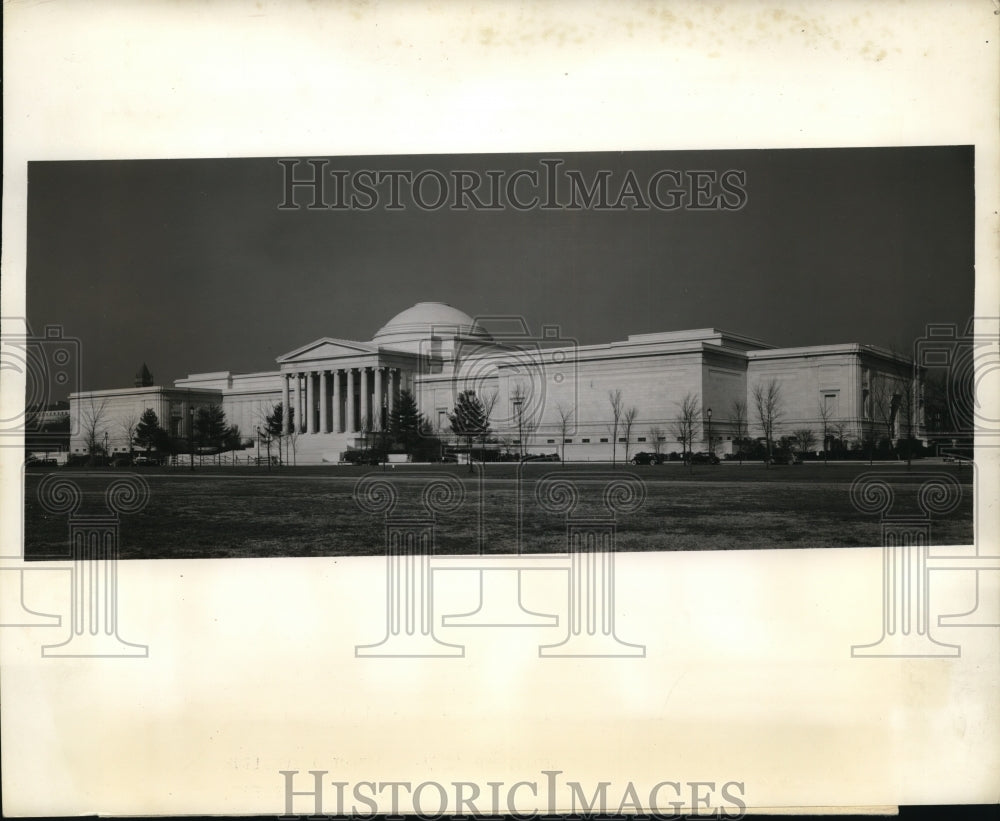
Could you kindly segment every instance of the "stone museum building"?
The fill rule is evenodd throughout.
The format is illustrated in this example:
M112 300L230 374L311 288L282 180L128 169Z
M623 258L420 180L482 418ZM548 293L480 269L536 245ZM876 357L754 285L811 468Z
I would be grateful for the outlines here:
M518 317L476 318L441 302L421 302L394 316L366 342L325 336L276 358L277 369L252 373L215 372L192 374L168 387L138 383L134 387L71 394L72 453L88 451L83 422L99 408L109 453L130 450L121 422L152 407L164 429L177 438L188 438L196 408L218 403L244 439L254 439L277 404L294 409L292 424L284 414L285 434L293 440L297 464L339 462L346 450L363 446L367 432L384 428L402 389L411 391L433 430L447 440L452 436L448 417L460 392L472 389L489 404L492 434L500 446L527 453L565 453L566 460L611 460L614 445L617 458L643 450L680 451L676 421L686 397L697 402L692 449L728 453L740 431L738 403L746 405L746 432L753 437L763 435L754 402L754 387L774 383L781 389L774 439L806 427L814 432L819 451L825 426L857 441L872 434L886 436L886 402L891 404L892 439L911 433L920 438L920 382L910 361L888 350L858 343L782 348L726 331L703 329L638 334L606 344L578 345L550 326L533 336ZM620 392L621 415L615 432L611 396ZM626 432L624 418L631 409L634 421Z

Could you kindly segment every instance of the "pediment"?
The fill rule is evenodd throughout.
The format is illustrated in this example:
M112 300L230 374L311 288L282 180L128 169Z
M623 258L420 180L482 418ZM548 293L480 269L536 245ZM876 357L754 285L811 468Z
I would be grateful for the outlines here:
M331 338L327 337L316 340L277 358L278 365L299 362L311 362L317 360L331 359L377 353L379 347L369 343Z

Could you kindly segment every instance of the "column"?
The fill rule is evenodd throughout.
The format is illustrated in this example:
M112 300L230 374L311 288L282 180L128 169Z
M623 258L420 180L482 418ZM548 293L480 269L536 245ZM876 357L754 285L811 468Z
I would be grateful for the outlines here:
M391 415L393 411L395 402L395 396L397 389L397 369L392 368L388 369L389 382L387 402L387 412Z
M342 394L340 385L341 381L341 371L337 369L332 372L333 386L333 433L340 433L342 424L341 411Z
M346 424L346 432L353 433L357 431L357 426L356 413L354 399L355 392L354 385L354 368L347 368L347 387L345 400L346 404L347 417Z
M310 371L305 373L306 389L306 404L305 419L306 433L311 434L315 434L315 403L314 380L314 373Z
M369 394L370 387L368 377L368 367L361 367L361 374L360 389L361 395L360 422L363 427L367 423L369 429L372 429L371 420L370 395Z
M329 428L328 421L328 402L327 373L324 369L319 372L320 401L319 420L319 432L324 434L328 432Z
M284 374L282 379L283 387L283 404L282 409L283 413L282 426L282 431L285 435L291 432L291 428L290 415L289 411L291 406L290 393L290 375Z
M298 430L301 434L306 432L306 396L305 373L299 373L299 407L297 415L298 421Z
M375 423L373 429L379 431L384 429L385 425L385 421L383 417L383 368L377 366L374 370L374 417Z

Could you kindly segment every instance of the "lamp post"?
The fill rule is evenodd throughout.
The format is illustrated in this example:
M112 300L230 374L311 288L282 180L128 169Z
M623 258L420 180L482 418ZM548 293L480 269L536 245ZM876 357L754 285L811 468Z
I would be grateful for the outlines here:
M712 409L708 407L707 411L708 425L708 438L709 450L710 454L714 455L714 450L712 440L711 424L712 418Z
M190 471L194 472L194 453L193 438L194 416L194 410L193 406L189 406L188 411L189 422L188 431L189 454L190 464Z
M256 428L257 434L257 465L259 468L260 454L260 448L261 430L259 426Z
M523 399L516 398L513 402L514 410L518 426L518 447L519 459L523 459L524 454L523 449L524 445L523 440Z
M108 440L109 438L107 430L104 433L104 453L106 464L110 465L110 460L108 450Z

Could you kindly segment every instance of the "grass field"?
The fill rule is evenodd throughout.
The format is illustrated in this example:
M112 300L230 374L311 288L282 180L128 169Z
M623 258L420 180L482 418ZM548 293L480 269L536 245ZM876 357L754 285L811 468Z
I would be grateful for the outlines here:
M646 500L638 511L618 516L618 549L631 551L759 549L878 545L880 541L879 517L856 510L848 492L856 476L872 471L891 474L896 514L918 514L917 489L930 472L951 474L961 483L962 499L955 512L933 519L932 539L935 544L971 544L973 539L972 470L967 466L915 463L910 471L903 465L813 464L767 467L757 464L684 467L672 464L652 466L567 465L534 463L525 466L519 483L516 464L487 465L482 478L464 466L402 466L384 472L377 468L348 466L286 467L271 473L253 468L131 469L149 484L149 503L139 512L121 517L120 558L193 558L372 555L384 553L384 517L361 510L354 500L354 486L364 474L381 473L399 489L400 499L394 515L419 514L422 480L414 474L452 475L465 486L465 501L457 511L437 516L437 548L440 553L469 554L479 550L479 508L482 503L486 553L516 553L517 486L522 486L522 548L523 552L559 552L565 548L565 516L544 512L534 500L538 479L571 471L580 476L577 515L603 515L601 475L630 473L642 477ZM104 492L110 479L126 470L75 471L67 468L31 468L25 478L25 557L31 561L67 558L67 515L50 513L38 502L38 487L44 475L54 472L79 484L84 496L77 515L105 513Z

